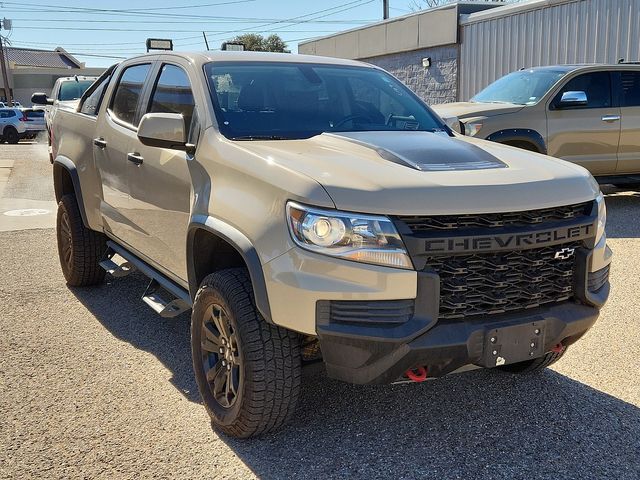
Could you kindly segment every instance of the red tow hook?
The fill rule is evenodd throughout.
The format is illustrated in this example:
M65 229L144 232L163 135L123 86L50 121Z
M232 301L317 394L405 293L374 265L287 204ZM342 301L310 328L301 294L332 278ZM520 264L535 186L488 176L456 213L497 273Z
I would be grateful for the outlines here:
M552 354L553 353L561 353L563 352L565 348L563 344L561 343L560 343L556 345L551 349Z
M409 379L415 382L423 382L427 380L427 371L425 367L421 366L416 368L407 370L405 374Z

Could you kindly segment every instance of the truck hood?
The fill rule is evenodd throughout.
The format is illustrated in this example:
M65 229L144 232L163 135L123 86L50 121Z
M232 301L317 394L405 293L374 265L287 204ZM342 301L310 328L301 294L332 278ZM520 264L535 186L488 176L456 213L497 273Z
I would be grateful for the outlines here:
M323 186L338 209L358 212L392 214L445 214L486 213L527 210L579 203L591 200L597 196L599 189L590 174L583 168L573 164L516 148L458 135L451 137L443 132L361 132L330 134L325 133L309 139L233 142L237 146L264 158L267 162L295 170L315 180Z
M482 116L492 116L502 114L513 113L521 110L524 106L522 105L506 103L490 103L468 102L458 102L452 103L433 105L432 109L439 115L444 118L456 117L461 120L467 118Z

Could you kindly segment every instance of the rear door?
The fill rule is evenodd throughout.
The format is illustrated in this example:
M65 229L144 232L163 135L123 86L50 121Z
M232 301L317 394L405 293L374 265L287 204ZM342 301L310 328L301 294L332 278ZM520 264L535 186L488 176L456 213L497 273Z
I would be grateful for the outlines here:
M186 238L190 212L191 182L189 171L190 156L183 151L146 146L136 139L130 148L130 152L138 157L141 164L127 164L130 196L127 215L135 226L136 239L131 242L133 247L178 279L186 280ZM143 113L178 113L183 115L188 137L191 143L196 143L195 135L197 122L194 118L195 104L191 80L188 74L188 65L183 65L177 60L161 63L153 78Z
M570 79L560 88L547 107L548 154L581 165L595 175L613 174L616 170L618 146L620 138L621 115L619 107L615 104L612 92L612 81L610 72L597 71L580 74ZM587 93L587 105L564 108L559 105L563 92L580 91Z
M151 71L152 61L126 64L118 73L118 77L111 93L106 110L98 119L94 144L94 155L96 166L100 171L103 190L103 201L100 209L106 231L124 243L128 243L136 237L135 226L126 215L129 193L127 177L129 159L127 155L133 147L133 143L137 140L137 125L145 82Z
M618 154L618 158L617 173L624 174L640 174L640 70L625 70L616 73L617 81L619 88L621 115L621 133Z

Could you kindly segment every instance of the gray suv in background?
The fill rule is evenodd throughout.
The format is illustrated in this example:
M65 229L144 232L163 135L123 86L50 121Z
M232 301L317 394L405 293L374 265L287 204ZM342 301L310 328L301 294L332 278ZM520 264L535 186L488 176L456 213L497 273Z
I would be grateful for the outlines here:
M629 186L640 186L640 64L623 63L614 65L562 65L533 68L510 73L490 85L466 102L435 105L433 109L443 117L459 117L461 129L466 135L514 146L559 158L578 164L588 169L600 183L610 183Z

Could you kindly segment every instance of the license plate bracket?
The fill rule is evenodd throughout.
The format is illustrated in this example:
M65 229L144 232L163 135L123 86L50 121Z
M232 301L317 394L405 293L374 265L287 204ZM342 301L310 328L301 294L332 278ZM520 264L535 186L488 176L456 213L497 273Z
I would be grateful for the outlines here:
M485 334L483 363L485 367L493 367L520 362L540 357L544 354L545 334L544 322L533 322L525 324L515 325L487 330Z

